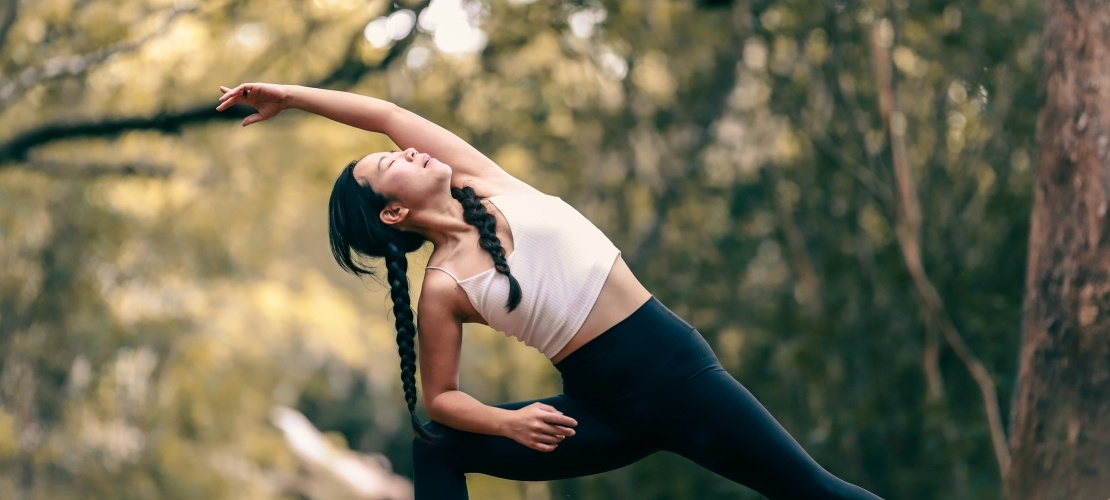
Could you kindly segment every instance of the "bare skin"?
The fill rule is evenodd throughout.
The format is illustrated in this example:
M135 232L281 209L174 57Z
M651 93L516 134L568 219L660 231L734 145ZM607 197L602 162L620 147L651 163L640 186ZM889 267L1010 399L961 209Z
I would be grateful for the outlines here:
M287 109L300 109L367 131L384 133L404 151L373 153L360 160L354 170L355 177L392 200L380 214L381 221L402 230L418 232L435 245L428 265L443 268L464 279L494 267L490 254L478 246L478 230L463 221L461 206L450 196L450 188L472 187L481 198L518 193L539 193L535 188L514 177L456 135L408 111L379 99L347 93L294 86L253 83L230 88L221 87L220 112L237 103L246 103L258 111L243 120L244 127L273 117ZM463 431L505 436L538 451L553 451L562 440L574 435L574 416L562 414L557 408L537 403L518 410L506 410L482 404L459 389L459 364L463 323L488 324L471 302L463 289L445 272L428 271L423 282L419 302L419 365L425 409L433 420ZM633 313L651 297L619 256L583 326L552 360L555 364ZM514 249L511 228L497 209L486 200L487 209L497 220L497 233L508 256Z

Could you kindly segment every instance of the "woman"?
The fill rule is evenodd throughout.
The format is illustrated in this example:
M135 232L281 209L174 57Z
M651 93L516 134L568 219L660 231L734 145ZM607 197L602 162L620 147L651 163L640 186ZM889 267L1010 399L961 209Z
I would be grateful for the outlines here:
M550 480L594 474L628 465L656 451L671 451L774 499L877 499L874 495L834 477L814 462L748 391L723 369L700 333L652 297L625 264L616 247L575 209L515 178L454 134L389 102L353 94L303 87L253 83L221 88L220 111L241 102L258 110L243 120L244 126L271 118L286 109L301 109L364 130L383 133L405 150L372 154L350 163L338 177L330 201L330 235L332 251L341 268L357 275L371 274L364 257L383 257L388 271L405 395L416 436L413 449L416 499L467 499L465 473L481 473L514 480ZM539 400L488 406L459 390L458 373L463 323L483 323L516 337L547 355L562 374L564 394ZM428 241L434 245L420 295L419 356L425 409L433 422L422 426L416 416L414 317L409 301L406 255Z

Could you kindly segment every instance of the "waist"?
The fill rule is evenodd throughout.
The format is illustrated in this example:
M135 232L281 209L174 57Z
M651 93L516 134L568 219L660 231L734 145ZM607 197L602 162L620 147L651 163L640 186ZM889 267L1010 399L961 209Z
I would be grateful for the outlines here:
M569 354L554 366L562 374L564 394L584 399L615 399L662 387L674 382L683 381L720 365L713 351L696 329L671 311L656 298L652 297L629 316Z
M638 280L619 255L615 261L589 312L576 333L555 355L550 357L552 363L559 363L572 353L634 314L651 298L651 294Z

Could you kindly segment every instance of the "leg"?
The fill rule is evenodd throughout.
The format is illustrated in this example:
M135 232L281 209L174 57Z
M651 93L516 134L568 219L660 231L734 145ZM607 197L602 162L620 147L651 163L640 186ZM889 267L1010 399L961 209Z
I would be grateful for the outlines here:
M669 393L665 407L672 408L664 426L672 433L664 448L679 454L727 478L750 487L773 500L804 498L811 499L878 500L877 496L832 475L815 462L755 398L738 382L722 368L718 367L702 373L685 383L665 390Z
M429 430L440 437L432 444L415 439L413 452L416 500L455 500L468 498L464 473L480 473L507 479L530 481L561 479L589 475L612 470L632 463L655 451L654 444L639 436L616 428L602 420L580 403L565 396L557 396L538 400L556 408L578 421L575 436L566 439L553 451L548 453L532 450L508 438L464 432L434 423L429 424ZM533 401L497 405L502 408L515 409L530 405Z

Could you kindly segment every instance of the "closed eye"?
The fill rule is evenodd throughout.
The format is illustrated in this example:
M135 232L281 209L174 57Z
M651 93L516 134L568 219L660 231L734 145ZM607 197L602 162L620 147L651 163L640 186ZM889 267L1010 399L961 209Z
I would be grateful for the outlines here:
M388 157L383 155L379 161L379 170L383 170L387 168L391 167L396 160L398 156L394 154L392 159L389 163L385 165L385 168L382 168L382 162ZM394 150L390 150L390 154L396 153L398 152Z
M395 162L399 158L404 154L403 152L391 151L391 153L396 153L393 157L388 166L388 167L392 167Z

